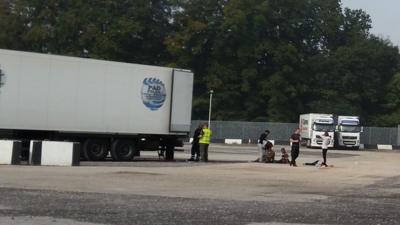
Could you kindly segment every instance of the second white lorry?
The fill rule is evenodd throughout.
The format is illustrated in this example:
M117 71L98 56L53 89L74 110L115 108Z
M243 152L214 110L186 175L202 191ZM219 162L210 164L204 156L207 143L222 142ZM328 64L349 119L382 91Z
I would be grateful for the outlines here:
M335 142L335 146L338 148L346 148L359 149L360 145L360 135L362 131L362 127L360 125L360 120L358 116L338 116L337 118L336 129L335 138L336 138Z

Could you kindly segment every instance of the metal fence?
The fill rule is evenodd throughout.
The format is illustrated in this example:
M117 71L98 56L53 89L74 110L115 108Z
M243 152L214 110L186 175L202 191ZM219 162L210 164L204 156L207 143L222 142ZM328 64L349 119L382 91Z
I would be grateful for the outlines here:
M213 132L212 138L221 140L222 139L240 139L247 140L251 139L253 141L257 139L261 133L267 129L271 131L269 138L278 141L288 141L290 136L295 128L298 127L298 124L290 123L280 123L258 122L252 122L230 121L211 121L211 128ZM196 120L192 122L192 130L191 134L193 134L194 129L199 126L198 125L208 121L202 121Z
M394 145L398 146L400 145L399 134L399 129L397 128L383 127L364 127L364 131L361 134L361 143L374 145L375 144L381 144Z
M267 129L271 131L269 138L273 140L284 142L288 140L294 129L298 127L298 123L282 123L260 122L225 121L211 121L211 128L213 132L212 138L216 140L230 139L257 140L260 134ZM383 127L365 127L361 135L361 143L368 145L384 144L400 146L400 126L395 128ZM192 123L192 128L191 135L198 125L208 121L194 120Z

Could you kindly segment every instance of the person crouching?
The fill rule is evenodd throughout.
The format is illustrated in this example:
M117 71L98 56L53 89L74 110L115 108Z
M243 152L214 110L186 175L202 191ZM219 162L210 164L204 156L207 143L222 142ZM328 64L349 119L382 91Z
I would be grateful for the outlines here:
M265 160L264 158L263 162L268 163L274 163L275 157L275 153L272 148L273 146L273 144L272 143L268 141L266 144L265 149L266 153L265 154Z
M281 148L281 159L275 162L283 164L288 164L290 163L289 156L285 148Z

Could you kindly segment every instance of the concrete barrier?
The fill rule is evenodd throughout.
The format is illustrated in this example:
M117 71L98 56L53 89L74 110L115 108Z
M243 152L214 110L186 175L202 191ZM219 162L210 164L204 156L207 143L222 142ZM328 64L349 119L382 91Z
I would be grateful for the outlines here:
M225 144L242 144L242 139L225 139Z
M393 146L391 145L382 145L378 144L377 147L378 150L393 150Z
M0 164L5 165L16 165L20 164L20 158L22 146L22 144L20 141L4 140L0 140Z
M80 148L79 143L67 142L43 141L44 142L38 141L32 141L30 147L30 152L29 163L32 165L55 166L80 166Z

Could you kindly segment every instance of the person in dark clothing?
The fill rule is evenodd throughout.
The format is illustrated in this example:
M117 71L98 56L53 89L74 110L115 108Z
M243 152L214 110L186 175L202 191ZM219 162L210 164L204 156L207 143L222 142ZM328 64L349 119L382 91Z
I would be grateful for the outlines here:
M264 141L267 141L267 138L270 133L270 132L269 130L265 130L260 136L258 140L258 143L263 144Z
M194 132L192 144L191 151L191 159L190 157L189 161L199 161L200 155L200 150L199 141L202 130L202 126L200 125L199 125Z
M304 165L309 166L316 166L322 163L321 162L320 160L317 160L311 163L304 163Z
M259 152L259 158L258 158L254 161L259 162L263 162L263 160L265 156L265 146L267 143L267 138L270 133L270 131L269 130L265 130L260 136L257 143L258 148Z
M299 155L300 141L301 141L300 130L299 128L296 128L293 134L292 134L290 138L291 148L291 159L290 166L292 166L297 167L296 160Z

